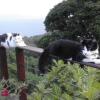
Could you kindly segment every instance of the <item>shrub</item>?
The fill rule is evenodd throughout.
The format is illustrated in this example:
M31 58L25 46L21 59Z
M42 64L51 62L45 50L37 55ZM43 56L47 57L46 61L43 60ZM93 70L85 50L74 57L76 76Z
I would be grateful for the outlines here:
M64 64L64 62L60 60L58 62L54 61L55 65L52 67L52 71L51 71L47 74L42 77L44 77L43 80L39 81L39 82L36 86L34 91L33 92L29 97L30 99L28 100L33 100L33 97L36 100L74 100L98 100L100 97L99 98L100 92L100 81L97 80L97 76L100 75L100 70L98 73L98 70L91 68L85 68L84 70L78 66L78 64L71 65L69 64Z

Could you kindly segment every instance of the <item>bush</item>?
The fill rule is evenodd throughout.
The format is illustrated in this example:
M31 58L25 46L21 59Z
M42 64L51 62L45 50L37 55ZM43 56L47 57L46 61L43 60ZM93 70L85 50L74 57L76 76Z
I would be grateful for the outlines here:
M42 77L44 77L43 80L39 81L39 82L36 86L34 91L33 92L29 97L29 100L33 100L33 97L36 100L74 100L99 100L100 96L100 81L97 80L97 76L100 75L100 70L99 72L98 70L92 68L88 68L84 69L84 70L79 67L78 64L71 65L69 64L64 64L64 62L60 60L58 62L54 61L55 65L52 67L52 71L47 74ZM99 74L97 74L98 72Z
M45 35L39 40L38 45L40 47L44 48L48 46L49 44L50 43L56 40L63 39L68 39L75 40L77 38L75 38L77 35L76 33L76 36L72 33L71 32L63 31L65 32L58 31L54 31L56 32L52 32Z
M45 36L41 39L40 40L39 44L40 47L44 47L48 46L49 43L55 40L65 38L69 38L69 37L74 40L75 40L77 35L81 36L85 35L87 36L90 31L96 38L99 42L100 45L100 0L65 0L63 1L52 8L45 19L44 23L48 35ZM52 32L50 33L52 34L48 34L48 33ZM72 17L69 16L72 15Z

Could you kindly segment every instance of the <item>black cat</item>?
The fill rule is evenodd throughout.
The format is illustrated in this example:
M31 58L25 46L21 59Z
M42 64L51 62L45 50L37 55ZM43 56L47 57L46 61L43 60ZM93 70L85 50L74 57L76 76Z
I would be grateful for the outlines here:
M91 58L93 56L95 58L97 58L99 55L99 53L97 49L98 49L97 41L92 39L84 39L83 41L79 42L74 41L70 40L65 40L61 39L51 43L48 47L45 48L43 53L41 55L39 59L39 69L40 73L44 73L48 72L49 69L51 69L51 66L47 66L52 63L52 59L61 59L63 60L68 59L76 61L84 61L86 58L86 61L88 61L87 59L89 59L90 61L91 63L90 57ZM92 55L92 51L94 54L96 49L96 57L93 55ZM91 52L91 55L89 55L87 54L89 53ZM89 56L89 58L88 57Z

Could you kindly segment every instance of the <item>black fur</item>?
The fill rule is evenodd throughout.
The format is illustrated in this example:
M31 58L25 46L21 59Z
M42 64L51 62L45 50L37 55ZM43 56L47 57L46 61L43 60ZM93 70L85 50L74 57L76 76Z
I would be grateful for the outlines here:
M1 43L1 42L5 42L7 38L7 34L2 34L4 35L0 35L0 45Z
M82 43L83 46L86 46L87 50L93 51L97 49L98 48L98 44L96 40L97 39L84 39L84 41Z
M57 57L64 60L65 59L73 58L72 59L72 60L79 61L80 61L84 58L86 57L82 54L82 50L83 48L81 44L81 43L75 41L67 40L58 40L54 42L49 45L44 51L41 55L39 61L39 69L41 73L45 73L49 71L48 70L52 67L47 65L51 64L53 56L56 57Z
M84 48L85 46L87 49L87 51L94 51L98 49L98 54L97 54L98 56L96 57L99 57L99 47L95 37L93 33L89 32L85 34L81 34L81 36L77 36L77 38L79 42L74 41L70 40L58 40L52 43L47 47L46 47L44 51L41 55L39 59L39 69L41 73L45 73L49 71L48 70L52 67L51 66L47 66L52 63L52 59L64 59L62 60L66 59L73 58L71 59L77 61L81 61L85 58L86 58L88 57L84 54L83 56L83 51L82 51Z

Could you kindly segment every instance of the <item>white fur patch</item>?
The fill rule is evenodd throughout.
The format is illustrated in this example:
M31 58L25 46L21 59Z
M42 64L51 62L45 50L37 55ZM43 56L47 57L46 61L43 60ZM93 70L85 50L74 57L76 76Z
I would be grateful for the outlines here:
M91 63L100 64L100 59L96 59L86 58L81 61L89 63L90 62Z
M92 51L88 51L86 47L85 46L83 52L82 50L83 54L87 57L81 61L86 62L91 62L96 64L100 64L100 59L96 59L99 57L99 52L98 47L96 50Z
M87 59L88 58L91 59L89 58L94 59L95 59L99 57L99 52L98 47L96 50L92 51L88 51L86 47L84 47L84 50L82 50L83 55L85 55Z
M67 59L70 61L72 61L72 58Z
M15 37L14 38L16 45L17 46L26 46L25 42L23 40L21 35Z
M6 33L7 35L7 40L6 38L5 42L1 42L1 45L5 47L6 48L14 47L21 46L26 46L25 42L23 40L21 35L20 34L15 36L13 36L13 33Z

